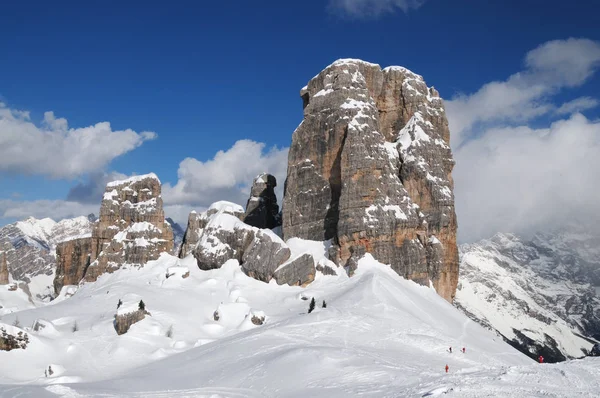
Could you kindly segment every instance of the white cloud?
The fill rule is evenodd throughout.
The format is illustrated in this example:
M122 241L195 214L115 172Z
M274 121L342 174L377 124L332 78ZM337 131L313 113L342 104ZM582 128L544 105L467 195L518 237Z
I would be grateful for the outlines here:
M549 228L565 226L572 223L597 224L600 198L600 122L592 122L579 113L567 119L553 123L549 128L533 129L526 127L490 129L479 138L466 143L457 154L457 166L454 174L460 235L462 240L470 241L501 232L529 233Z
M565 103L559 107L556 111L557 114L562 115L570 114L587 110L597 107L600 103L598 100L590 97L580 97Z
M584 83L600 65L600 43L586 39L572 39L549 41L526 54L525 61L526 69L509 77L506 81L487 83L475 93L468 95L458 95L445 103L449 115L453 147L458 147L466 140L474 136L482 127L497 124L511 124L528 121L557 109L550 101L550 97L561 89L578 86Z
M212 159L203 162L193 158L186 158L179 164L177 184L173 185L167 183L163 185L163 196L166 207L166 213L178 222L182 222L183 215L187 218L187 212L192 209L201 210L218 200L228 200L245 206L250 192L250 188L254 177L263 172L271 173L276 177L278 185L276 191L280 206L287 169L287 158L288 148L279 149L275 147L265 151L265 144L249 140L238 140L228 151L219 151Z
M36 218L44 218L49 217L57 221L66 218L76 217L93 213L98 215L100 203L92 204L79 203L74 201L58 200L40 200L28 201L0 200L0 219L23 219L32 216Z
M454 171L456 204L459 226L459 236L462 241L471 241L489 236L497 232L512 232L526 234L549 228L558 228L577 223L594 228L600 220L597 209L600 198L600 156L600 122L588 119L578 112L598 106L598 100L588 97L581 97L558 106L552 99L560 90L581 85L600 67L600 44L584 39L571 39L546 43L526 54L526 71L515 74L505 81L488 83L475 93L457 97L446 103L451 128L453 149L457 163ZM540 115L556 116L567 115L566 119L540 126ZM535 122L535 128L526 123Z
M386 13L391 13L399 9L406 13L411 9L415 9L418 8L424 4L426 0L329 0L329 9L334 12L340 12L344 15L355 18L376 17Z
M143 142L156 138L156 134L152 132L137 133L130 129L113 131L109 122L104 122L81 128L69 128L66 118L56 118L53 112L46 112L42 123L38 125L31 121L29 112L10 109L0 102L0 172L6 172L25 175L30 174L46 175L55 178L72 178L100 170L116 158L140 146Z

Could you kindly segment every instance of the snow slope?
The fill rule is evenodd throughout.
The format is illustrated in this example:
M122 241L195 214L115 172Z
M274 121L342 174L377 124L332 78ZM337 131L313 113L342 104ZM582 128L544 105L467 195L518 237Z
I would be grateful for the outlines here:
M482 377L500 373L511 366L536 366L533 362L469 319L430 289L405 280L370 257L362 259L355 277L317 275L316 281L307 288L267 284L247 277L235 261L229 261L220 269L205 272L198 269L193 258L179 259L164 253L159 260L149 263L141 269L125 269L100 277L96 283L84 284L70 299L62 295L48 305L4 316L0 322L11 325L17 317L22 325L32 326L39 318L46 327L36 332L30 329L31 342L28 349L0 353L0 393L58 396L207 396L340 396L364 394L375 396L412 396L442 389L459 388L465 376ZM127 334L118 337L112 325L118 299L133 303L143 299L151 316L132 326ZM307 314L309 297L315 297L319 305L313 313ZM264 325L254 325L251 320L253 315L266 317ZM46 379L43 372L50 365L55 373ZM306 243L307 250L315 250L317 242ZM443 373L446 363L451 367L450 376ZM463 345L467 347L466 355L457 350ZM447 352L449 346L454 346L454 354ZM327 301L327 308L320 308L323 300ZM189 277L181 278L189 270Z
M140 268L123 268L80 287L66 287L58 298L47 305L3 316L0 322L10 325L18 318L31 338L28 349L0 353L0 396L49 397L318 397L345 396L400 397L449 395L460 397L498 396L556 396L594 396L600 385L600 361L594 358L557 365L539 365L503 342L501 338L472 321L430 289L405 280L368 255L360 261L354 277L321 275L307 288L268 284L246 277L236 260L228 261L220 270L200 271L191 256L182 260L164 253L160 259ZM117 336L112 323L119 298L128 307L143 299L151 315L133 325L125 335ZM291 242L296 250L322 252L326 243L296 241ZM310 315L306 312L311 297L317 300L317 308ZM264 325L254 325L252 316L265 317ZM48 367L53 369L52 377L43 376ZM66 290L77 291L72 297L65 296ZM327 302L327 308L320 308L323 300ZM468 349L464 354L458 350L464 346ZM447 363L451 373L443 372Z

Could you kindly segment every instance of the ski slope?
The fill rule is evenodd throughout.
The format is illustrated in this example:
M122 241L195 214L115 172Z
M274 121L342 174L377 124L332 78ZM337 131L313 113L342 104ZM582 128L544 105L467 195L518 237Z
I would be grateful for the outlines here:
M46 327L38 332L28 330L31 342L27 349L0 353L0 397L344 397L348 396L403 397L448 395L462 397L505 396L572 396L595 397L600 387L600 361L592 358L553 365L535 363L465 316L430 289L405 280L368 255L361 261L354 277L319 275L308 288L281 286L261 282L245 276L235 260L227 262L220 270L202 271L198 269L193 258L179 259L164 253L159 260L151 262L141 269L123 269L80 287L74 296L67 298L63 295L47 305L4 316L0 321L11 325L17 316L21 325L30 326L38 319L45 320ZM118 337L112 325L118 299L126 306L143 299L151 316L132 326L127 334ZM307 311L310 297L315 297L318 307L309 315ZM250 320L253 315L266 317L263 325L255 325ZM55 373L49 378L43 375L49 365ZM468 349L464 355L458 350L464 346ZM448 374L443 371L446 364L451 368ZM320 308L323 300L327 301L327 308ZM219 312L219 321L214 320L215 311Z

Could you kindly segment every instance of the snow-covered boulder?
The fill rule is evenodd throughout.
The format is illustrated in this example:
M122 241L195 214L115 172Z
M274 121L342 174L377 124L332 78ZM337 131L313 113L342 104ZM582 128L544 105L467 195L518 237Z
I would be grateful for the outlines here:
M200 237L199 243L193 251L194 256L200 269L207 270L218 268L228 260L237 259L246 273L253 278L267 282L272 278L275 271L279 266L289 259L291 253L289 248L279 237L269 230L258 229L245 224L236 217L222 211L211 216Z
M188 218L188 222L181 248L178 257L183 258L190 254L197 245L204 229L208 222L210 217L218 213L229 214L241 220L244 218L244 209L240 206L234 203L226 201L219 201L212 204L205 212L199 213L192 211Z

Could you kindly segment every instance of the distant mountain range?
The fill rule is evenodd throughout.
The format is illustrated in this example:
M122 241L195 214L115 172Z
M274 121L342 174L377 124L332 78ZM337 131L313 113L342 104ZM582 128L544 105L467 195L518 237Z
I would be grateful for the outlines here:
M26 285L32 299L46 301L50 300L54 294L52 286L56 265L55 257L56 246L60 243L69 240L91 236L92 228L97 218L94 214L68 219L57 222L49 218L39 219L31 217L0 228L0 253L5 252L10 275L12 280ZM184 232L182 228L172 220L167 219L173 228L177 250L181 243Z
M460 276L455 305L481 324L498 332L512 345L534 358L541 354L548 360L555 361L584 356L582 348L589 347L590 338L600 339L600 300L594 288L600 284L600 237L575 229L541 233L528 240L513 234L498 234L490 239L460 246L461 260Z

